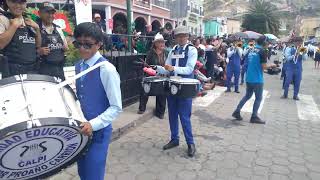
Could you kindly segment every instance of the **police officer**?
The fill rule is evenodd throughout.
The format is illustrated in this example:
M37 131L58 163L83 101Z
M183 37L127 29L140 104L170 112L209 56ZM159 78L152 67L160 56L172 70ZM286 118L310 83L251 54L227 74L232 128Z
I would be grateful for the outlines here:
M0 49L2 49L4 54L8 59L8 63L9 75L25 74L30 73L37 73L37 69L36 54L37 47L40 47L41 41L41 36L40 32L39 27L35 22L25 16L26 4L26 0L5 0L5 5L4 9L8 11L1 12L0 19Z
M44 2L39 9L40 13L40 18L42 19L38 22L41 30L42 42L40 50L40 67L39 71L41 75L42 74L57 77L64 81L65 79L63 68L65 61L64 53L67 48L67 42L63 33L61 29L57 25L53 23L54 15L56 11L53 4L48 2Z
M226 84L227 88L226 92L231 92L231 82L233 75L234 77L234 81L235 91L236 93L240 93L239 90L239 82L240 72L241 66L240 68L241 59L243 51L242 52L242 47L231 45L232 46L228 48L227 52L227 56L229 59L229 61L227 65L227 80ZM235 42L240 45L241 41L240 41Z
M284 93L282 97L280 97L284 99L288 98L289 85L293 82L294 88L294 92L293 99L295 100L299 100L298 94L300 89L300 85L302 78L302 61L307 59L307 52L297 48L304 48L301 46L302 40L303 42L302 38L297 38L292 40L293 43L294 41L294 46L290 46L292 47L286 49L285 54L285 55L287 62L286 72L285 78Z
M157 72L161 74L166 74L183 77L184 78L194 78L193 71L198 57L197 50L195 47L188 43L189 33L188 28L184 26L179 26L174 31L175 39L178 44L171 50L169 54L164 67L160 66L156 66ZM185 137L188 147L188 156L193 157L196 151L193 137L192 130L191 122L192 98L181 98L172 96L168 96L167 100L168 102L168 106L169 120L171 135L171 141L166 145L162 148L165 150L173 148L179 145L179 125L178 116L180 119Z

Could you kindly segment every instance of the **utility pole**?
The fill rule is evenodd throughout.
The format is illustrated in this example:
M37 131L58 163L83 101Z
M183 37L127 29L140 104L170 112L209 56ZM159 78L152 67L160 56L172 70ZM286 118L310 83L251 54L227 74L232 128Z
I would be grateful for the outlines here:
M132 10L131 9L131 0L127 0L126 3L127 1L126 5L127 3L127 26L128 42L128 48L131 53L132 40L132 36L131 38L132 33L132 29L131 14Z

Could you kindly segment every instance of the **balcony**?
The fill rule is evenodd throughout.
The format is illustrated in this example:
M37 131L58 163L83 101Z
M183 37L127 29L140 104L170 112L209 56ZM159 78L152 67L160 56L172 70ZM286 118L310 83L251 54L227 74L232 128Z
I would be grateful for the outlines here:
M170 4L169 0L152 0L152 4L163 8L170 9Z
M147 8L150 8L150 0L134 0L134 4L140 6Z

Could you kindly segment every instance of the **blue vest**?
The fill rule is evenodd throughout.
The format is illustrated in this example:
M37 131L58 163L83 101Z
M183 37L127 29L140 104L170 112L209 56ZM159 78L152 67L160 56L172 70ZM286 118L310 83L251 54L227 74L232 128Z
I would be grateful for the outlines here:
M85 118L88 120L94 119L95 118L106 110L110 105L103 85L101 81L100 74L100 68L98 68L86 74L84 78L79 78L76 82L77 95L80 101L81 107L83 113ZM80 73L81 69L80 63L75 64L76 74ZM105 58L101 57L95 64L106 60Z
M172 50L172 54L175 55L179 55L184 54L184 58L179 58L179 67L186 67L187 62L188 60L188 56L189 46L193 46L190 44L189 44L184 47L186 48L178 48L178 46L177 46ZM182 75L178 74L178 76L180 76L184 78L192 78L193 80L194 76L194 73L193 72L189 75ZM172 65L173 66L177 65L176 64L176 59L174 58L171 59ZM173 72L171 75L172 75L175 73Z
M296 65L294 61L295 60L292 60L288 62L287 63L287 68L295 69L303 71L302 70L302 55L299 54L296 58L297 58L297 60Z
M229 61L228 66L237 67L241 68L240 67L241 61L241 57L240 56L237 52L233 54L229 59Z

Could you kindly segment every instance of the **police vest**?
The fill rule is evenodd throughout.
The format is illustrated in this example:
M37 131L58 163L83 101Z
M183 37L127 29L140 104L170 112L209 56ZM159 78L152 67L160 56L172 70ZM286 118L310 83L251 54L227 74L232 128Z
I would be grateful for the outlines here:
M47 47L50 49L50 53L49 54L45 56L41 56L42 61L46 63L51 64L62 65L64 62L64 43L55 25L54 24L54 29L52 33L53 34L49 34L43 29L41 30L42 42L42 47Z
M186 66L188 59L188 55L189 47L194 45L188 44L183 47L183 48L176 46L173 48L171 58L172 66L176 66L176 61L178 58L178 66L181 67L186 67ZM194 76L193 71L191 74L187 75L182 75L178 74L178 76L180 76L184 78L194 78ZM172 72L171 75L174 75L174 72Z
M28 65L35 64L36 62L36 51L35 36L34 32L31 31L30 27L25 26L22 28L18 28L15 33L10 43L5 47L4 51L4 55L8 57L8 61L9 63L18 64Z

